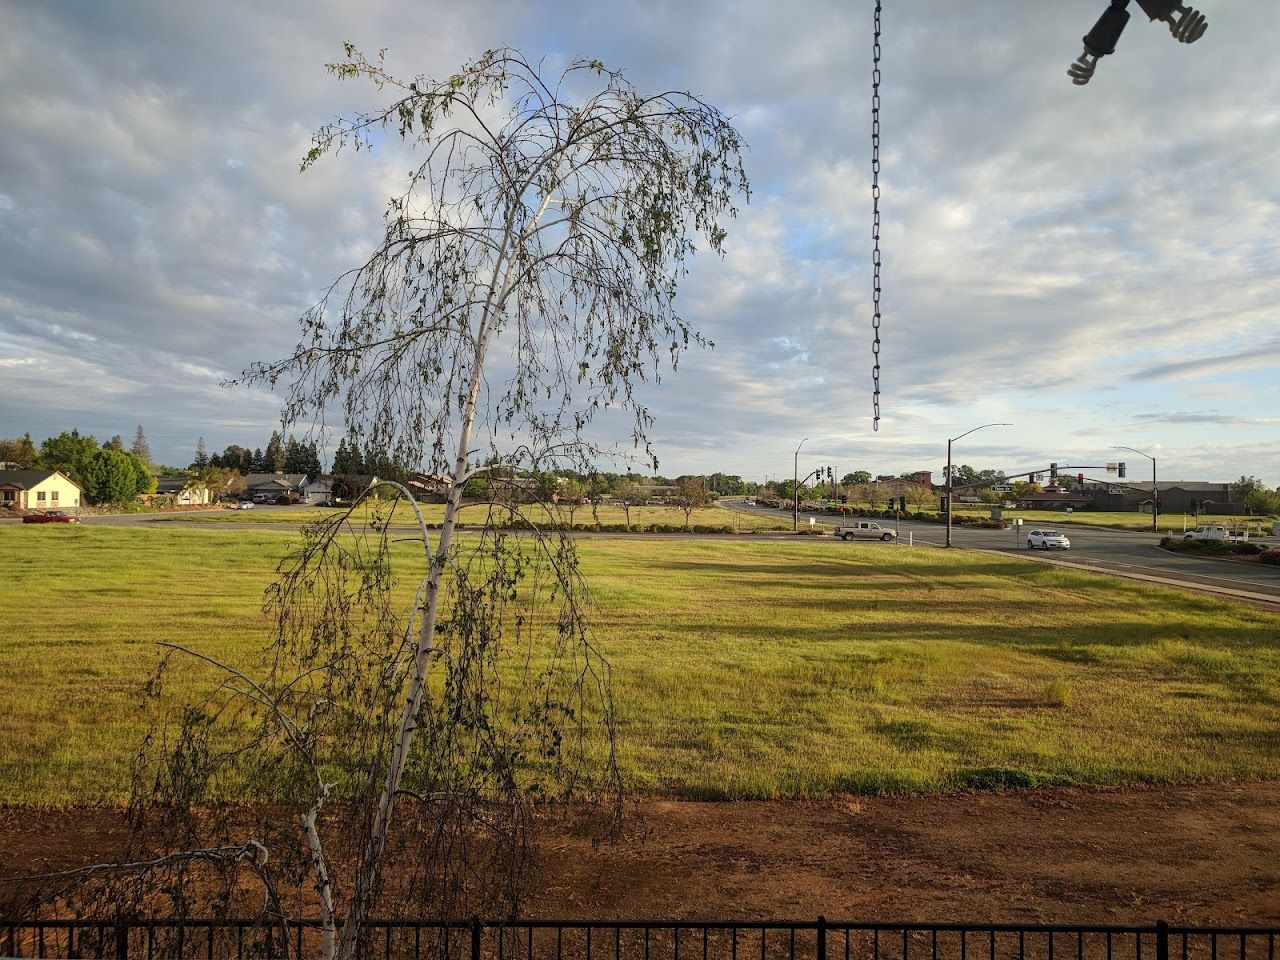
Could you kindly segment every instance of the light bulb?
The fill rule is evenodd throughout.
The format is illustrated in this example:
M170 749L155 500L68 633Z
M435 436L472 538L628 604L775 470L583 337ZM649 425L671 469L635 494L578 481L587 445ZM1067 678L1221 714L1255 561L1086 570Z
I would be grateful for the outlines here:
M1174 38L1180 42L1189 44L1195 42L1206 32L1207 22L1204 14L1195 9L1180 3L1174 3L1174 10L1170 11L1163 19L1168 22L1170 31Z
M1093 76L1096 69L1098 57L1090 53L1086 50L1072 63L1067 72L1075 85L1086 85Z

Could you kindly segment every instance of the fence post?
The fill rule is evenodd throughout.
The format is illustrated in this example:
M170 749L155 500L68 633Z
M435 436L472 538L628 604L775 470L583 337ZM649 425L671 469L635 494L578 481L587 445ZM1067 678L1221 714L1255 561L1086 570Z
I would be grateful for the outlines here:
M826 945L827 923L823 915L819 915L817 922L817 941L816 956L817 960L826 960Z
M1168 925L1166 921L1161 920L1156 923L1156 960L1169 960L1168 937Z
M129 947L129 927L126 921L118 919L115 925L115 952L116 960L128 960Z
M479 916L474 916L471 925L471 960L480 960L481 950L481 922Z

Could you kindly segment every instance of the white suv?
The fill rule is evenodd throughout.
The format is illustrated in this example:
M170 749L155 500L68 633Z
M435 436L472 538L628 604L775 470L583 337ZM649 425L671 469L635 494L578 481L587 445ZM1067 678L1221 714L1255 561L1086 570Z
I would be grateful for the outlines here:
M1049 529L1037 529L1029 532L1027 536L1027 549L1034 549L1038 547L1048 550L1053 549L1061 549L1065 550L1070 548L1070 540L1062 533Z

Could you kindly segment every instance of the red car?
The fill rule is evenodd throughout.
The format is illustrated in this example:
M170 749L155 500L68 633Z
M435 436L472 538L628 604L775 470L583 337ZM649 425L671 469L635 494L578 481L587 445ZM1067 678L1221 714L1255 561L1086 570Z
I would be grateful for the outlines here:
M57 510L47 510L42 513L24 516L22 520L23 523L79 523L79 518Z

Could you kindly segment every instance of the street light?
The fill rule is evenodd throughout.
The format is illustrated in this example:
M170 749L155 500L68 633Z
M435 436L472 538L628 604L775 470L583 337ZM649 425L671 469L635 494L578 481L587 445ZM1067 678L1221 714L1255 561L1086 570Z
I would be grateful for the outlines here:
M795 451L793 467L793 494L794 498L793 509L793 532L798 532L798 506L799 502L798 493L798 455L803 444L808 439L807 437L802 439Z
M1158 507L1159 503L1156 467L1156 458L1134 448L1126 446L1113 446L1112 449L1123 450L1133 452L1150 460L1152 464L1152 493L1153 497L1152 506L1152 510L1153 522L1152 526L1153 532L1158 532Z
M952 463L952 443L979 430L994 426L1011 426L1011 423L988 423L973 428L953 438L949 438L947 442L947 468L946 472L947 486L946 530L945 545L949 549L952 545L952 527L953 495L954 485Z

